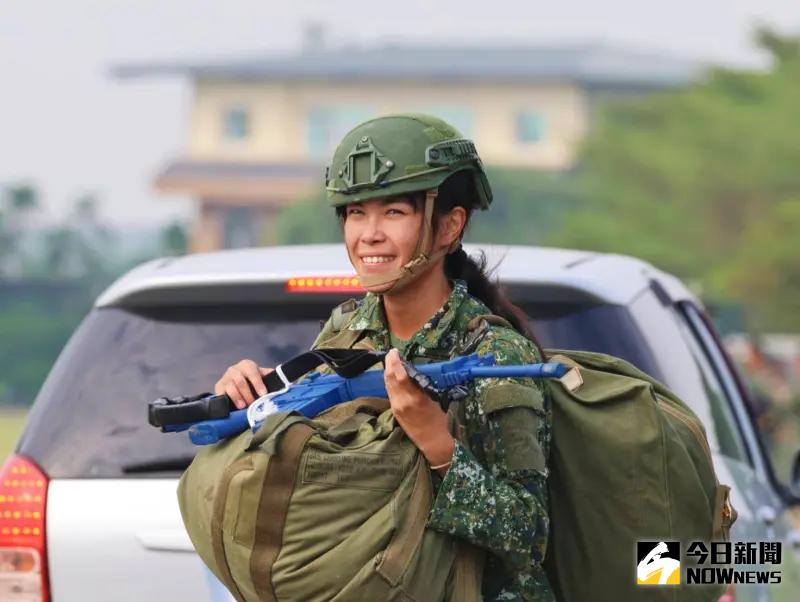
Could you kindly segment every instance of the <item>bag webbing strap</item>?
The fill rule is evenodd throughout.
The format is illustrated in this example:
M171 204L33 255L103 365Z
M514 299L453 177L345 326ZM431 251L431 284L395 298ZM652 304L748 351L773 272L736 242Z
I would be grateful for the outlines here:
M375 570L392 586L396 586L400 581L423 538L432 498L432 484L427 463L420 454L417 461L415 481L413 488L402 523L389 543Z
M222 574L217 575L238 602L246 602L233 577L226 558L224 543L224 534L222 526L230 483L234 476L244 470L253 469L252 458L248 456L233 463L224 471L217 489L220 494L216 496L213 504L210 531L212 542L212 550L216 566Z
M295 485L302 451L315 430L303 423L299 422L290 426L281 439L277 454L270 459L263 487L263 494L259 503L255 529L255 540L250 565L250 574L259 600L267 602L277 602L272 582L272 567L278 556L282 545L283 531L290 501Z
M279 412L268 417L252 437L250 443L247 448L247 451L251 451L259 447L266 453L271 456L277 453L277 445L284 432L295 423L302 422L308 423L308 419L303 416L296 414L279 413Z

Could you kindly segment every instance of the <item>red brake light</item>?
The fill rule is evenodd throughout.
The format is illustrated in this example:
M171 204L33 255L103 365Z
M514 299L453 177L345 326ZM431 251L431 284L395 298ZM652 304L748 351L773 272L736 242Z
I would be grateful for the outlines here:
M353 275L345 275L341 276L309 276L293 278L289 279L286 283L286 291L290 293L327 293L350 292L364 292L363 288L360 284L358 277Z
M10 456L0 469L0 592L5 602L47 602L49 598L46 557L45 514L48 479L41 469L28 459L20 456Z

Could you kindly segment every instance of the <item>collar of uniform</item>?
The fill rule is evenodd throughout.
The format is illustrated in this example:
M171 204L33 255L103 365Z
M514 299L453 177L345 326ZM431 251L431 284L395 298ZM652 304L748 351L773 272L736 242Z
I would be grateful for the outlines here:
M410 339L407 349L414 347L433 348L449 328L460 307L468 296L466 281L460 280L454 280L451 293L443 305ZM384 340L374 341L389 348L389 332L383 309L380 295L372 293L367 293L360 303L348 328L352 330L367 330Z
M377 332L386 329L386 321L383 315L382 305L380 301L380 296L370 292L368 292L360 301L355 311L353 318L350 322L348 328L350 330L360 331L365 330Z
M406 348L407 353L418 350L423 353L431 349L438 348L443 340L444 336L449 330L454 320L468 295L466 282L462 280L454 280L452 293L442 306L411 338Z

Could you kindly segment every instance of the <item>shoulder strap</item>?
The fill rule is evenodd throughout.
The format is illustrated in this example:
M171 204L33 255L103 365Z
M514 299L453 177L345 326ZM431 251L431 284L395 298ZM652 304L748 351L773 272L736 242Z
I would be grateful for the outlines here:
M491 325L502 326L507 328L514 329L513 325L505 319L494 314L483 314L476 316L469 321L467 325L467 330L472 331L480 327L482 321L484 321Z
M513 327L508 321L501 317L493 314L482 314L472 318L466 325L466 334L460 347L456 349L456 355L466 355L473 352L476 347L486 334L491 325L506 327L513 329Z

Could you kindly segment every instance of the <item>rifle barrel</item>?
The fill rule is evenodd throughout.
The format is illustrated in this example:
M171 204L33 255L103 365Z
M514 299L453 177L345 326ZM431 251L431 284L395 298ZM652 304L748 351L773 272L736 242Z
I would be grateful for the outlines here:
M517 365L489 366L479 366L470 369L471 373L474 378L496 377L520 377L543 378L561 378L568 371L567 366L559 363L537 363L539 364Z

